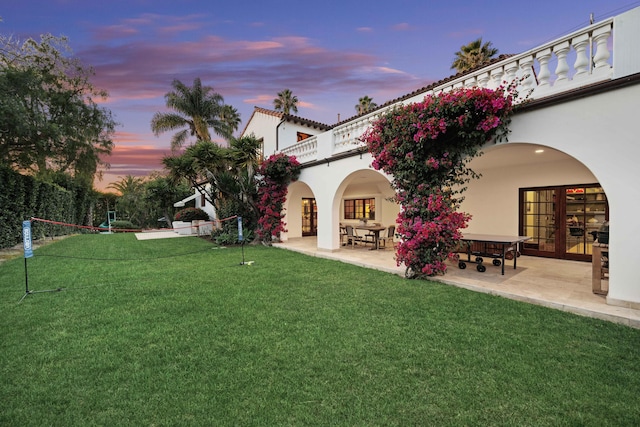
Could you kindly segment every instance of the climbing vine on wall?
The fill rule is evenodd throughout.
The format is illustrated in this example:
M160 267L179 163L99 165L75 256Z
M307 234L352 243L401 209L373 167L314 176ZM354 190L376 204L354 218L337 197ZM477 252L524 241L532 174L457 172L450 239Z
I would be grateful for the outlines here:
M285 231L286 224L283 219L285 215L283 207L286 200L288 184L297 180L300 174L300 164L294 156L290 156L280 153L271 156L262 163L258 171L262 178L259 182L258 193L258 210L260 216L258 220L257 234L264 244L268 244L280 238L280 233Z
M377 170L382 170L393 177L392 185L396 191L396 198L401 207L396 231L401 240L396 253L397 264L407 266L407 277L419 277L443 274L446 270L445 262L460 241L462 228L466 228L471 216L457 211L462 200L461 194L470 180L479 176L466 166L472 159L480 154L480 148L488 141L506 137L517 94L512 85L494 90L483 88L462 88L432 96L425 97L424 101L396 108L381 116L362 137L374 159L371 165Z

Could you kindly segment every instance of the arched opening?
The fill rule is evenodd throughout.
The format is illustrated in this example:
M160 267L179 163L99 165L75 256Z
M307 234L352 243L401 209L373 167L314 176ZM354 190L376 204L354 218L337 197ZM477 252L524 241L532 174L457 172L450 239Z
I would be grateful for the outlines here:
M312 189L305 182L297 181L289 185L285 209L286 214L285 219L287 232L281 237L284 242L289 238L294 238L306 236L315 236L317 233L317 224L318 224L316 200Z
M387 228L394 225L400 208L393 199L395 193L386 176L379 172L372 169L361 169L353 172L345 177L335 193L332 205L333 212L337 213L337 219L340 226L361 226L364 222L371 225Z
M463 210L472 214L469 232L480 233L529 236L530 240L524 243L521 252L527 255L586 261L591 261L593 240L597 232L610 215L606 192L589 168L573 157L555 149L537 144L521 143L508 143L487 148L482 156L475 159L469 164L471 168L482 175L480 179L471 182L462 206Z

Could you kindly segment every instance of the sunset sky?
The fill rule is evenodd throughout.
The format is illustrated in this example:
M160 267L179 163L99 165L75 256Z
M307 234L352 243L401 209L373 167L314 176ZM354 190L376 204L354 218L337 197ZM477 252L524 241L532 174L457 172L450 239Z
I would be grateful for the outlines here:
M455 53L463 45L480 37L493 43L500 53L519 53L588 25L590 14L598 21L640 5L640 1L620 0L555 0L482 2L466 0L433 1L411 0L380 1L324 0L311 2L283 0L262 1L176 0L109 0L26 0L5 2L0 8L0 34L22 40L48 33L67 36L74 54L95 70L94 85L109 92L109 100L101 105L112 111L119 125L109 169L96 187L101 189L124 175L144 176L154 170L162 170L161 158L170 153L169 142L172 132L155 137L150 129L151 118L156 111L165 111L164 95L170 90L172 79L178 79L190 86L196 77L222 95L227 103L238 109L242 117L241 132L255 106L272 109L277 92L289 87L299 100L299 116L328 124L353 116L359 98L367 94L380 104L454 74L450 68Z

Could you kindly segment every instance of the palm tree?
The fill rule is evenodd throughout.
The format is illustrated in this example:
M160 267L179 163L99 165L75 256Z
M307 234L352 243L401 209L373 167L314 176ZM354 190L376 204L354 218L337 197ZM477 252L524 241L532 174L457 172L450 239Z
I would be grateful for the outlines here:
M490 59L498 53L498 49L492 47L492 43L490 42L482 43L482 38L479 38L466 45L461 46L461 50L455 53L455 59L451 65L451 69L455 69L460 73L468 71L481 65Z
M127 219L136 224L140 225L144 208L139 201L143 198L144 188L144 179L130 175L126 175L125 177L120 177L119 181L110 184L106 187L112 189L119 191L120 195L116 201L116 207L122 217Z
M297 113L298 111L297 105L298 103L298 98L292 94L291 89L285 89L278 93L278 97L273 100L274 107L276 111L281 111L285 114L289 116L290 112Z
M192 87L188 87L177 79L172 82L173 91L169 92L165 95L166 105L175 112L169 113L162 113L158 112L152 117L151 128L156 136L166 131L187 128L181 130L172 137L171 144L172 149L180 148L189 136L194 136L200 141L211 141L210 127L216 135L229 139L240 124L240 116L236 109L225 104L222 96L209 86L202 86L200 78L195 78Z
M355 106L358 115L363 114L372 110L376 108L377 104L373 102L373 99L368 96L364 95L366 96L359 98L359 102Z

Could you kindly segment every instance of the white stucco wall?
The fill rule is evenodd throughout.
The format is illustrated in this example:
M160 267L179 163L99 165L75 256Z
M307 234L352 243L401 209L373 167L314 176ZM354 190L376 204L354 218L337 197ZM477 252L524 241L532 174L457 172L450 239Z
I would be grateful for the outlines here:
M518 235L519 210L519 188L597 183L596 177L583 165L567 155L564 160L545 164L543 160L539 163L497 166L486 169L474 167L474 162L470 163L470 167L475 171L482 174L481 178L470 183L467 191L463 194L465 199L461 207L462 211L472 214L472 218L466 231L470 233L480 233L504 235ZM485 150L484 158L492 158L492 148ZM509 150L508 144L493 149ZM540 146L528 145L532 151Z
M640 222L635 218L637 209L640 205L640 189L635 182L640 176L637 163L640 158L640 141L635 126L637 102L640 97L640 85L517 114L513 120L508 144L532 144L554 148L568 155L565 159L551 163L523 164L504 164L499 167L476 171L483 173L483 178L470 184L463 207L474 216L469 228L470 232L505 234L518 234L518 189L523 187L599 183L606 192L610 209L610 289L608 299L611 304L640 306L640 285L633 260L635 245L640 233ZM353 175L363 171L382 177L381 173L370 169L371 157L368 153L361 156L356 156L304 169L299 179L308 186L318 205L318 249L335 250L340 246L337 231L341 216L341 200L346 196L369 196L379 191L353 182ZM386 225L394 221L383 213L380 222ZM291 204L288 213L294 215L295 207ZM289 228L293 230L293 218L289 217ZM485 150L487 156L491 156L491 146Z
M274 154L276 151L276 128L281 119L275 115L264 113L256 109L241 136L248 136L252 135L263 140L264 157Z
M573 156L591 171L606 193L610 209L610 279L608 301L613 304L640 306L640 284L632 257L640 234L640 222L637 218L637 211L640 206L640 188L636 183L640 177L638 162L640 158L640 139L637 126L638 102L640 98L640 84L553 106L520 114L514 117L510 141L528 141L550 146Z
M640 95L640 85L636 84L518 113L512 120L508 145L527 144L553 148L567 154L566 158L550 163L536 163L506 162L496 167L477 169L484 177L471 183L462 209L474 215L468 231L501 234L518 234L518 189L524 187L599 183L606 193L610 212L610 277L608 303L640 308L640 285L633 257L636 242L640 236L640 223L635 216L640 203L640 189L636 182L639 178L640 140L637 120ZM327 162L301 171L300 182L292 185L286 208L289 232L283 238L301 236L300 201L301 197L314 197L318 206L318 249L329 250L339 249L338 225L341 219L343 197L368 196L382 197L381 182L388 178L370 168L371 156L367 154ZM628 77L640 71L640 58L637 47L640 36L640 7L615 18L613 48L614 78ZM255 134L265 137L265 155L273 154L269 150L275 150L275 130L279 119L272 116L271 121L263 120L255 125ZM307 133L318 134L317 159L330 159L335 152L333 131L321 133L317 131ZM305 131L303 126L287 123L279 128L279 150L296 143L296 131ZM383 205L380 221L387 226L392 222L391 207ZM375 188L369 188L358 182L364 170ZM492 156L491 151L500 147L486 147L486 156ZM571 81L571 87L579 87L580 81Z

